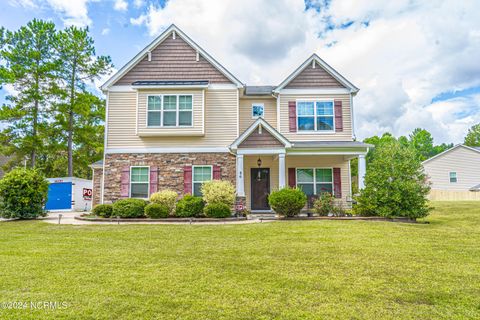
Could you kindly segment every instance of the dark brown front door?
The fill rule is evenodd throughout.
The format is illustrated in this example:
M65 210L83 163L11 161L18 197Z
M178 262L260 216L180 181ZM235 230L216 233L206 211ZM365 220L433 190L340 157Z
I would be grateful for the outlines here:
M268 196L270 192L270 172L269 168L251 168L251 210L270 210L270 207L268 203Z

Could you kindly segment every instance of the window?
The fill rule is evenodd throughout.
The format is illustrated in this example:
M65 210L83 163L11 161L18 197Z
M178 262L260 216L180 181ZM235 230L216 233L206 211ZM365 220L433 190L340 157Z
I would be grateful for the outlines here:
M161 96L149 96L148 99L148 114L147 118L148 126L160 126L161 122Z
M175 127L192 126L193 118L193 108L192 95L159 95L157 96L148 96L147 115L147 126Z
M149 198L149 167L131 167L130 178L130 198Z
M212 166L194 166L193 168L192 183L193 192L191 193L195 196L202 196L201 190L201 186L203 182L212 180Z
M333 170L330 168L307 168L303 169L297 169L296 172L297 186L308 196L315 195L327 192L333 194Z
M334 122L334 105L333 101L297 101L297 125L298 131L335 131Z
M456 183L457 181L457 173L455 172L451 172L449 173L450 183Z
M252 118L257 119L255 118L263 117L264 115L264 104L258 103L253 103L252 106Z

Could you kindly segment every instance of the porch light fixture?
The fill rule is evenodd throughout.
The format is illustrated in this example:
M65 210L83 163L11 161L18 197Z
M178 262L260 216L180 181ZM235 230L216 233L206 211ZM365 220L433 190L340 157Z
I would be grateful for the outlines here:
M259 169L258 171L256 180L259 181L261 181L261 172ZM261 158L258 158L257 162L258 168L260 168L262 164L262 162Z
M262 162L261 158L258 158L257 163L258 167L260 168L262 164Z

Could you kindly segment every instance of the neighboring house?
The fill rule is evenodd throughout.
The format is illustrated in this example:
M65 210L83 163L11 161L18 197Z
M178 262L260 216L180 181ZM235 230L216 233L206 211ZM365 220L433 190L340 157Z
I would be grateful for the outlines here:
M480 170L480 147L470 147L459 144L423 162L423 166L431 184L431 189L430 198L433 200L480 200Z
M277 86L248 86L241 82L178 28L172 25L106 82L101 88L107 97L107 107L104 162L94 164L94 199L100 202L109 203L125 197L148 198L151 193L168 188L183 194L199 195L202 182L212 179L230 180L236 186L238 201L245 202L247 207L254 211L270 210L266 196L272 191L287 186L299 186L310 196L324 192L332 192L335 197L346 203L351 199L350 160L359 156L360 187L365 170L365 155L370 145L353 141L353 98L359 90L330 66L314 54Z

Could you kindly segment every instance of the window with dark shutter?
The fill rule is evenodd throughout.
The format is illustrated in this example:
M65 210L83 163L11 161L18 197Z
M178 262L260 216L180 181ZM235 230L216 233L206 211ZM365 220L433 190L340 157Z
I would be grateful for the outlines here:
M296 132L297 130L297 125L296 106L296 101L290 101L288 102L289 114L289 131L292 132Z

